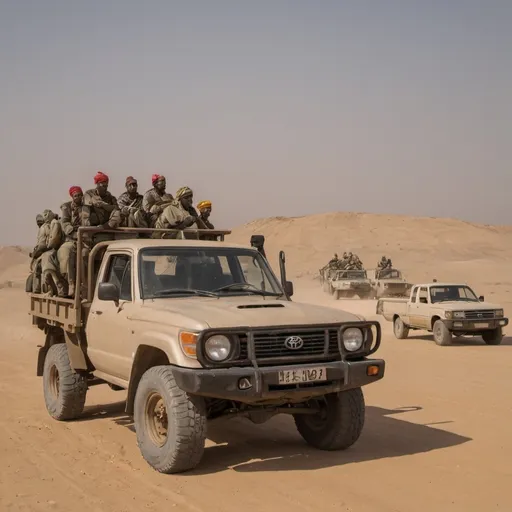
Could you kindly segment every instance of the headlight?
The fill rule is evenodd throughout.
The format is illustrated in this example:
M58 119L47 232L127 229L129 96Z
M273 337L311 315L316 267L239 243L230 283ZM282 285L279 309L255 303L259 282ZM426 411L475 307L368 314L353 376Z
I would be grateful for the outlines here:
M229 357L232 348L232 344L229 338L223 335L214 335L207 339L204 345L206 354L210 360L217 362L221 362L225 360Z
M364 340L363 332L358 328L347 328L343 333L343 343L346 350L352 352L359 350L362 347Z
M453 317L453 312L451 311L446 311L445 314L445 318L450 319Z
M454 312L453 314L454 318L465 318L465 312L463 311L459 311L461 312Z
M504 315L504 310L502 309L500 309L495 311L495 316L498 317L503 317Z

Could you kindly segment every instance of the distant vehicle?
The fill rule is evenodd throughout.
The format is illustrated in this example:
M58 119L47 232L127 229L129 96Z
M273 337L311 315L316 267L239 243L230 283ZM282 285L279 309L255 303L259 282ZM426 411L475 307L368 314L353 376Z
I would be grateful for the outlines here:
M407 297L410 291L412 285L405 280L400 270L387 268L385 269L367 270L372 289L372 298L393 297Z
M339 270L329 269L325 275L324 273L323 282L324 291L333 295L336 300L343 298L351 298L357 295L360 299L368 299L371 294L371 283L367 276L366 270Z
M452 336L481 336L487 345L499 345L503 337L502 328L508 325L508 319L504 317L504 311L501 306L485 302L483 296L478 297L468 285L457 283L435 283L413 285L409 298L402 299L384 298L377 300L376 313L382 315L386 320L394 322L394 335L399 339L406 339L410 330L425 330L433 333L435 342L439 345L451 345Z

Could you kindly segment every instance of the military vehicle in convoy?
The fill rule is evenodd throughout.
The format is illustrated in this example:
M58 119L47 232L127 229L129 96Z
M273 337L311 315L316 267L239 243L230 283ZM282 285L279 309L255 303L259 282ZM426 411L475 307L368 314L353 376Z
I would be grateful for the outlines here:
M335 300L342 298L352 298L356 296L362 299L367 299L371 296L372 290L370 280L368 279L366 270L338 270L330 269L324 279L323 286L324 291L334 296Z
M393 297L408 297L412 285L410 284L404 279L401 271L393 268L386 268L384 269L377 269L367 271L372 290L371 294L372 298Z
M508 319L504 317L504 311L501 306L485 302L483 296L478 297L475 293L467 284L455 283L442 283L434 282L414 285L409 298L401 299L385 298L377 300L376 313L383 316L387 321L392 321L396 338L401 339L407 338L410 330L424 330L433 333L435 342L439 345L451 345L452 336L481 336L487 345L499 345L503 337L502 328L508 325Z
M133 228L110 230L79 227L77 235L77 292L74 300L29 293L31 318L44 337L38 353L37 376L42 376L45 406L55 420L70 420L81 417L89 387L106 383L115 391L126 390L126 414L133 415L138 445L146 462L162 474L182 472L196 467L203 456L208 420L239 415L259 424L280 413L292 415L299 433L307 443L321 450L344 450L355 443L364 429L365 405L362 387L384 378L385 360L371 358L381 343L380 323L340 310L292 302L293 284L286 280L285 255L280 252L280 281L265 260L261 236L247 246L224 242L227 231L186 230L184 239L139 239L137 233L152 231ZM114 235L123 233L124 238L96 243L88 255L86 275L82 275L83 236L96 233ZM218 235L219 241L204 241L200 237Z

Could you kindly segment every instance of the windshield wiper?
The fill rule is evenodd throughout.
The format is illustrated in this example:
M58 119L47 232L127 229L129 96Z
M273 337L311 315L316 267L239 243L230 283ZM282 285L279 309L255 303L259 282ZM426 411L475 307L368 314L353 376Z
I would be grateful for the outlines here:
M249 283L231 283L231 284L215 289L214 292L227 292L233 290L240 290L246 292L264 296L281 296L281 293L271 292L259 289L255 286Z
M153 293L153 296L156 297L176 295L181 295L186 294L207 297L218 297L220 296L216 293L204 290L191 289L183 288L175 288L171 289L159 290Z

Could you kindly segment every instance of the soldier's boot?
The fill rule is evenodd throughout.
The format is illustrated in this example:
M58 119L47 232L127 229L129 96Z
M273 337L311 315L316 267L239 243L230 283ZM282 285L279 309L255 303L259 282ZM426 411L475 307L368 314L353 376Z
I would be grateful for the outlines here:
M68 296L67 284L64 280L60 278L56 278L55 282L57 290L57 293L58 297L64 298Z

